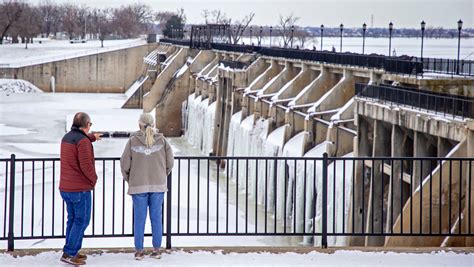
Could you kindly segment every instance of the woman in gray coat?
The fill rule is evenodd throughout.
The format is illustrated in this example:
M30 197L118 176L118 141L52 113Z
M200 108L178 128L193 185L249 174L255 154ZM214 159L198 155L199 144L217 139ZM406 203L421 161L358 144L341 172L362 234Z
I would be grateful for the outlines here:
M154 118L149 114L145 113L140 116L139 121L140 130L131 135L123 152L121 159L121 168L124 180L128 183L128 194L132 196L134 212L134 231L135 259L140 260L144 258L143 246L144 238L144 230L148 207L152 228L152 241L154 249L150 256L159 259L162 236L162 206L164 194L167 190L167 176L172 170L174 158L172 149L165 137L154 128Z

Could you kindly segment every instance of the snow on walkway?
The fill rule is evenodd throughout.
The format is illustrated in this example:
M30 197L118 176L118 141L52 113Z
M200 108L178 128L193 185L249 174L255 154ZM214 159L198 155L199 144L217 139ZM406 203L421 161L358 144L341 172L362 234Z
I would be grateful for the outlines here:
M0 45L0 68L16 68L30 65L39 64L71 58L112 51L146 44L145 39L126 39L122 40L108 40L104 41L104 48L101 47L101 42L97 40L91 40L85 43L78 43L70 44L68 40L64 40L60 41L56 40L42 40L42 43L37 42L28 45L28 49L25 49L25 44L8 44Z
M162 259L158 260L147 257L142 261L138 262L133 259L133 253L121 253L105 252L88 256L87 265L98 266L213 266L336 266L365 266L369 267L382 266L453 266L460 267L474 265L474 255L472 254L450 252L414 253L376 252L347 251L341 250L331 253L311 252L304 254L289 252L276 254L267 252L259 253L254 252L248 253L225 253L218 250L214 252L202 251L194 252L174 251L169 254L163 253ZM61 255L61 251L56 252L43 252L33 256L21 256L16 258L6 253L0 254L0 266L8 266L33 265L38 266L66 266L59 259Z

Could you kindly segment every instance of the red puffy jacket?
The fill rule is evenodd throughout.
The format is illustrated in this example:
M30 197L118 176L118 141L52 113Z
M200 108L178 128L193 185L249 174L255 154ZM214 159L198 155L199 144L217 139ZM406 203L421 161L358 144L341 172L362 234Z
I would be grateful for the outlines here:
M63 138L61 143L60 162L60 180L59 187L60 191L69 192L79 192L92 190L95 186L97 179L97 175L95 169L95 161L92 143L96 140L94 135L87 135L81 130L76 127L72 127L70 132L67 133Z

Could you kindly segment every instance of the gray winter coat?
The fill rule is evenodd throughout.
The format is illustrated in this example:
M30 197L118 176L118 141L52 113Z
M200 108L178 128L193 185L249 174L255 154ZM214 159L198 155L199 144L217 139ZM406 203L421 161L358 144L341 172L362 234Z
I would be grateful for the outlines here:
M145 134L141 130L131 135L124 150L120 161L121 165L121 169L124 180L128 182L129 187L128 194L134 194L150 192L167 192L167 176L171 171L173 166L174 158L172 149L165 137L160 133L154 134L155 143L149 148L146 147Z

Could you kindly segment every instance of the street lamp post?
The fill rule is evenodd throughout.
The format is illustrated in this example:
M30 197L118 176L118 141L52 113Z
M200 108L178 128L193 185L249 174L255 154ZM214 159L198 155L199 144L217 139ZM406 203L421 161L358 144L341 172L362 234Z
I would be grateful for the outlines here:
M391 40L393 27L393 23L391 21L389 24L389 58L391 55Z
M272 36L273 26L270 26L270 38L269 42L271 44L269 44L271 48L272 44Z
M458 46L457 61L456 74L459 74L460 56L460 43L461 33L463 22L461 19L458 22Z
M196 37L197 41L196 40L197 46L199 49L200 47L200 40L201 42L200 37L200 27L196 27L196 35L195 33Z
M236 40L238 35L237 28L234 24L233 30L230 32L232 32L231 36L232 34L232 38L231 43L236 44L237 44Z
M324 26L322 23L320 27L321 31L321 38L320 36L321 42L321 51L323 51L323 36Z
M174 32L173 31L174 29L172 28L174 28L172 24L170 28L171 28L171 33L170 33L172 40L174 36L173 35Z
M290 38L291 42L291 46L289 47L293 48L293 44L294 32L294 26L295 25L291 26L291 40Z
M253 31L252 26L250 26L250 32L249 30L250 38L250 45L252 45L252 29Z
M367 26L365 22L362 26L363 34L363 41L362 50L362 54L364 54L365 50L365 37Z
M421 60L423 63L423 51L424 33L426 24L423 20L421 23L421 53L420 58L421 56Z
M340 52L342 52L342 44L343 30L344 25L341 23L340 26Z
M263 27L261 25L260 27L260 31L259 35L258 46L261 46L262 35L263 31Z

